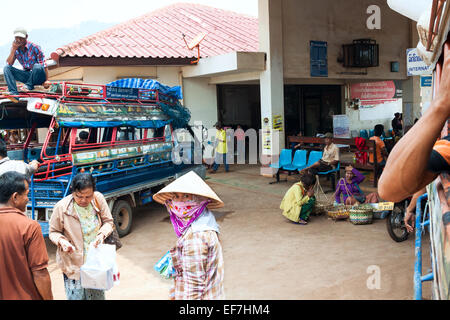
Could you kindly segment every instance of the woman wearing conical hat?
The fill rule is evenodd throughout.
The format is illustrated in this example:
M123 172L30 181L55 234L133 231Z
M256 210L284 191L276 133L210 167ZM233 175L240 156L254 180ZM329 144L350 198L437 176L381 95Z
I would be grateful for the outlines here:
M201 300L224 299L224 288L223 284L224 272L222 248L218 237L219 227L210 209L224 207L223 203L216 194L195 172L191 171L170 184L153 196L154 200L166 206L175 232L178 238L176 245L170 250L173 266L176 272L174 279L174 287L171 291L171 299L180 300Z

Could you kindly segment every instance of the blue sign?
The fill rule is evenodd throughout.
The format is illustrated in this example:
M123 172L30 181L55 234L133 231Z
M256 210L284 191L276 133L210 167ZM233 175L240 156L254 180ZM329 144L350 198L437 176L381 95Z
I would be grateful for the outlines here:
M421 87L432 87L433 80L432 76L421 76Z

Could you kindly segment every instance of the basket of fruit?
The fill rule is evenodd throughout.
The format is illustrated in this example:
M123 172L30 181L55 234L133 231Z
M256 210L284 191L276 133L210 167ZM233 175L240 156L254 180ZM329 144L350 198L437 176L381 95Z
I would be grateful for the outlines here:
M350 212L349 214L349 209L347 206L343 205L336 205L338 206L333 206L327 209L327 215L334 220L344 220L348 218L349 218Z

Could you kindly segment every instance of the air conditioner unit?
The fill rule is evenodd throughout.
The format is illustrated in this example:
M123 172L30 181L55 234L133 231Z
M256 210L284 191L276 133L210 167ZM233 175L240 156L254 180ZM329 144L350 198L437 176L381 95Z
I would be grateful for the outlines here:
M343 59L343 66L346 67L362 68L373 67L379 67L379 46L375 40L367 39L358 39L354 40L352 44L343 45L344 58Z

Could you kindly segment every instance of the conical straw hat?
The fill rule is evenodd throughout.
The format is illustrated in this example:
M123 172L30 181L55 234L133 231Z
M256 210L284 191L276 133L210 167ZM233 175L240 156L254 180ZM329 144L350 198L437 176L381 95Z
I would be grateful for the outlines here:
M165 204L165 201L172 198L171 193L187 193L202 196L211 199L211 201L207 207L210 209L220 208L224 206L223 202L217 195L204 181L201 177L197 175L193 170L189 172L171 183L165 187L153 196L154 200L161 204Z

